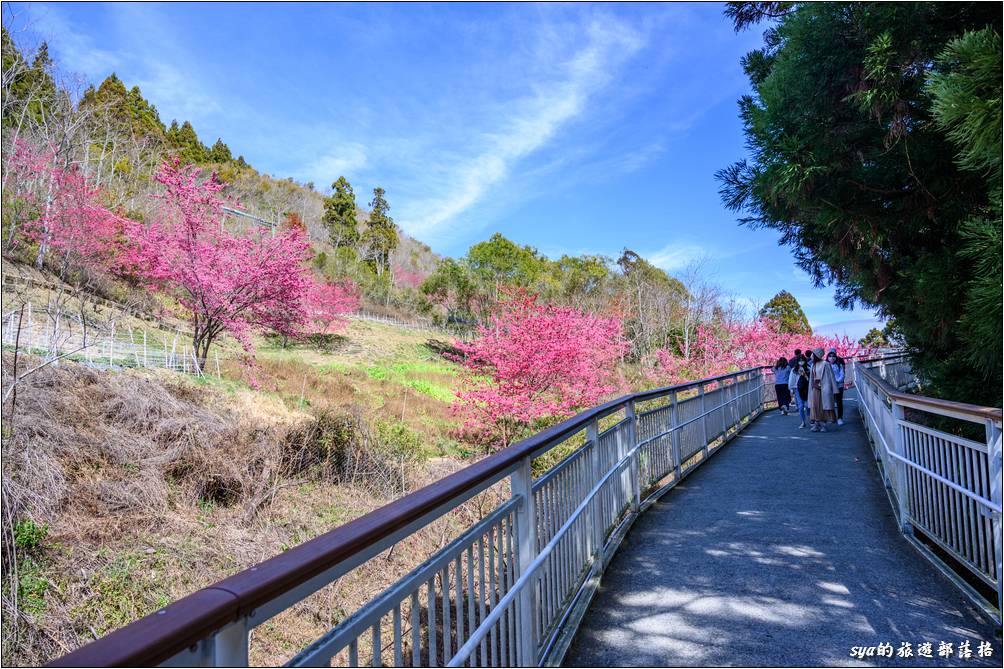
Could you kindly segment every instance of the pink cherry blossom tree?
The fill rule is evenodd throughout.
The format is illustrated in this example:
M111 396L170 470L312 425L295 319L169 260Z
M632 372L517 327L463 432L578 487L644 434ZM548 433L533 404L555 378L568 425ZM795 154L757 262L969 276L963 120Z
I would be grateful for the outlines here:
M359 301L358 289L353 282L347 280L339 283L312 282L310 288L307 299L308 317L311 325L309 329L311 334L325 334L336 333L345 327L347 322L343 315L351 313L358 309Z
M163 204L160 218L143 231L141 247L148 279L173 297L189 312L193 331L193 345L199 365L203 367L211 345L225 331L240 342L249 355L253 352L252 333L268 331L294 335L309 318L308 299L311 281L306 262L309 258L309 246L302 230L294 227L282 229L271 234L260 228L239 233L228 230L224 224L221 207L224 202L219 193L225 186L214 177L202 178L200 169L192 165L182 165L179 159L173 158L164 163L154 177L164 190L156 196Z
M698 327L689 357L676 350L663 348L655 352L656 365L649 375L658 382L672 384L716 376L755 366L773 366L780 357L790 358L797 347L803 350L819 347L827 351L832 347L844 358L865 354L870 352L847 337L793 334L781 332L776 323L768 319L758 318L753 320L714 324L703 324Z
M19 222L24 237L37 245L36 264L40 267L47 257L56 259L51 263L64 278L68 269L86 269L92 272L113 272L127 261L129 232L132 222L115 214L102 205L98 189L92 187L74 165L62 165L57 160L57 152L49 148L39 148L20 139L15 145L5 178L14 192L5 196L5 205L11 204L11 216L9 221L8 240L11 247L16 245Z
M424 281L427 277L427 274L418 270L413 270L401 265L394 265L393 270L394 283L399 286L407 288L418 288Z
M452 408L463 419L465 428L474 436L496 448L506 447L529 427L540 422L572 415L576 410L593 404L616 387L611 383L615 365L628 348L619 319L593 316L571 308L537 303L536 296L509 289L486 325L479 327L476 338L471 343L455 342L461 353L456 358L464 366L461 389Z

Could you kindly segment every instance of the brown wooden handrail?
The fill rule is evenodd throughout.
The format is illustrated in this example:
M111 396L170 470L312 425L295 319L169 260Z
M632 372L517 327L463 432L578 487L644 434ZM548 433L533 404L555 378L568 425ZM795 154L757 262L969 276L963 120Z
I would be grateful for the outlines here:
M907 393L898 390L867 366L862 366L861 370L881 391L885 396L892 400L915 407L925 407L931 409L970 417L978 421L990 420L1000 424L1004 415L1002 409L959 402L926 396ZM861 362L873 362L901 357L897 355L859 361Z
M185 650L225 626L286 592L344 561L502 473L515 469L522 460L540 455L567 437L587 427L591 422L615 413L631 402L650 400L663 395L736 377L766 368L758 366L718 376L626 395L589 409L350 522L172 603L47 664L52 667L103 666L154 666Z

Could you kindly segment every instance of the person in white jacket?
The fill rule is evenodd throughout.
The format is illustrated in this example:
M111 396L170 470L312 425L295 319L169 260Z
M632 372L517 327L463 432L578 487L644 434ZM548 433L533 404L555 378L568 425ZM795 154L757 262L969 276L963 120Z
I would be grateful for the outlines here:
M792 396L794 397L801 421L799 428L806 428L808 391L809 389L809 367L805 359L798 356L790 370L788 386Z

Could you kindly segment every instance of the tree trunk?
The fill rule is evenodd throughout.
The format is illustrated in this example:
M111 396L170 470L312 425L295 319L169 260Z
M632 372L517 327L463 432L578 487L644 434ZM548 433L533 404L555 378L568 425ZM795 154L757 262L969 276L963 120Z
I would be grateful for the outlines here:
M48 224L43 226L43 233L35 263L36 269L42 269L48 241L49 233ZM52 203L52 189L53 185L51 172L47 188L46 203L43 216L46 221L48 221L48 216Z
M202 329L197 326L193 338L193 350L199 370L205 370L209 351L214 337L210 332L209 328Z

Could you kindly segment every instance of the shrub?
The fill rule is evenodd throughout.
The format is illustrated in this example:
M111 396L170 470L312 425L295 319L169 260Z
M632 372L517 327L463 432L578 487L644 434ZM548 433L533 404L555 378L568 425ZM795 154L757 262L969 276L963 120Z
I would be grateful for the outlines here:
M49 529L47 524L38 524L30 519L23 519L16 522L13 527L15 546L20 549L27 552L36 552L43 548Z

